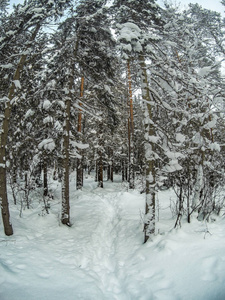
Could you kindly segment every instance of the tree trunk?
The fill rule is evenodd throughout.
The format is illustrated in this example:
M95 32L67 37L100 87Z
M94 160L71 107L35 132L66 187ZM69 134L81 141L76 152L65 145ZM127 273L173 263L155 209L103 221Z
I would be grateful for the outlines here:
M183 184L181 176L179 179L179 198L178 209L177 220L176 220L174 228L176 228L179 224L181 228L181 221L183 214Z
M64 125L63 132L63 145L62 174L62 211L61 220L62 224L66 224L66 225L70 226L70 211L69 190L69 181L70 159L70 121L71 101L72 97L71 90L73 86L73 74L74 68L72 68L72 74L70 75L69 90L70 91L68 97L66 98L65 107Z
M191 186L191 178L189 166L188 167L187 185L187 220L189 224L191 222L191 218L190 203Z
M62 224L67 224L65 225L71 226L70 221L70 210L69 187L69 181L70 159L70 122L71 102L73 97L71 92L73 88L74 82L74 76L75 68L73 60L71 62L72 67L71 68L71 72L69 78L69 93L65 100L65 114L64 118L63 139L63 150L62 169L63 167L62 174L62 209L61 220ZM77 55L78 48L79 42L79 38L76 43L76 44L73 55L74 59Z
M103 187L103 165L102 156L100 156L98 162L98 187L104 188Z
M108 149L108 159L109 163L108 161L107 172L107 178L108 182L109 180L113 182L113 168L114 170L113 165L113 148L112 150L109 146Z
M107 180L108 182L110 180L111 168L110 162L107 167Z
M48 181L47 170L48 172L47 167L47 162L45 157L44 156L43 165L43 196L46 197L48 196Z
M112 183L114 179L113 177L114 165L113 160L112 159L110 169L110 179Z
M125 162L123 157L121 160L121 168L122 178L122 182L126 181L125 180Z
M83 158L77 158L77 173L76 188L78 189L82 189L83 183L83 166L82 161L83 163ZM79 109L78 120L78 134L80 139L81 139L82 131L82 113L81 109ZM84 97L83 96L84 84L84 77L81 78L80 94L80 98ZM79 102L79 105L82 106L82 104L83 103ZM80 150L81 154L82 157L82 150Z
M69 150L69 146L70 134L69 136L70 130L70 110L71 102L70 98L67 98L66 103L65 119L64 123L63 146L63 160L62 164L63 166L62 187L62 213L61 220L62 224L66 224L66 225L70 226L70 213L69 192L69 165L70 161Z
M27 209L30 209L29 193L29 188L28 175L28 171L29 170L25 171L25 189L24 187L25 198Z
M95 164L95 182L98 182L98 159L96 159Z
M142 96L146 103L147 113L148 117L145 121L145 135L146 139L145 144L145 149L146 171L146 201L144 231L144 242L147 242L150 236L155 233L155 208L156 210L155 203L155 179L156 173L155 166L155 162L153 154L154 150L154 146L153 142L149 141L150 137L155 135L155 131L152 122L152 114L151 97L148 85L149 85L148 81L148 77L146 69L146 65L145 60L143 55L139 56L139 61L142 72Z
M4 231L7 236L13 235L13 230L12 225L10 221L10 217L8 201L7 192L7 184L6 175L7 177L6 168L6 148L8 135L10 118L11 114L11 101L14 97L16 89L16 81L19 81L20 77L20 73L22 72L27 56L28 55L22 55L14 75L12 84L11 84L8 95L8 99L9 99L6 103L4 116L0 138L0 200L1 206ZM37 25L31 37L31 42L34 40L40 28L40 25Z
M129 159L129 172L128 176L129 186L130 189L134 189L134 149L133 144L134 134L134 130L133 111L133 102L131 76L130 64L130 60L128 58L127 62L128 78L128 84L129 98L128 103L129 109L128 128L128 139Z

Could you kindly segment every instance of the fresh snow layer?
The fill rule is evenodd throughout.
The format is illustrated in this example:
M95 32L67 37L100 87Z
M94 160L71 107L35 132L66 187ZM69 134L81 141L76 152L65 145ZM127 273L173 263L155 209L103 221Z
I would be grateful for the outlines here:
M158 235L143 245L143 226L142 222L144 209L145 196L137 190L128 190L127 185L120 182L118 176L114 183L104 181L104 189L97 188L93 178L86 178L84 187L82 191L75 191L74 173L71 177L71 216L72 228L60 224L60 184L56 181L52 183L53 200L51 200L49 214L43 213L41 200L41 195L36 192L32 197L32 208L23 210L20 218L20 203L16 207L10 202L11 218L14 229L14 234L11 238L4 235L1 220L0 235L0 300L7 300L118 300L225 300L225 222L224 217L217 218L215 222L206 223L200 222L193 218L192 223L188 224L183 220L182 228L173 229L175 220L172 216L170 208L175 198L171 190L160 192L157 204L160 208L157 225Z

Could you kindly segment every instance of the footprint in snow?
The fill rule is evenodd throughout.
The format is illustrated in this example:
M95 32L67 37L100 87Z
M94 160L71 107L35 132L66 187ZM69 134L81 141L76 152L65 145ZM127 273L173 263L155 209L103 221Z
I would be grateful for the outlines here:
M37 276L43 279L48 279L50 276L50 274L44 273L41 273L37 274Z
M26 265L22 264L18 264L20 265L16 265L16 267L17 269L22 270L26 269Z
M201 277L202 280L205 281L213 281L217 280L217 274L216 276L215 272L217 268L218 259L215 257L211 256L211 257L204 258L202 262L202 269L203 273Z

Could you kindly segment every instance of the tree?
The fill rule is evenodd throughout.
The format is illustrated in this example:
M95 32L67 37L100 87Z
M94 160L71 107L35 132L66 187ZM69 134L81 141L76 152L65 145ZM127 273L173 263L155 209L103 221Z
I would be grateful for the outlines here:
M142 74L142 98L147 102L147 106L145 124L146 148L145 146L146 168L146 200L145 221L144 228L145 236L144 241L146 242L150 235L154 234L155 228L155 174L154 149L153 143L148 141L153 140L155 135L153 123L152 108L151 102L154 100L149 91L149 82L147 74L147 67L145 63L146 47L148 42L151 42L151 38L148 32L150 30L154 31L155 27L160 24L160 19L158 14L159 8L154 1L150 1L139 3L132 1L114 1L114 4L117 9L117 15L119 34L118 40L120 41L120 46L123 51L124 55L128 62L128 75L129 73L129 62L131 57L136 59L139 63ZM131 121L132 119L133 112L131 112ZM131 108L133 103L130 100Z
M89 81L89 84L86 84L86 93L88 93L91 88L91 92L100 103L109 110L113 111L112 106L113 93L111 89L113 88L114 82L113 82L115 71L114 72L115 58L114 49L115 43L110 30L110 25L108 15L108 10L105 5L107 1L86 1L88 0L80 2L76 9L78 19L77 26L77 33L79 37L79 50L78 48L79 66L81 71L82 77L84 77L85 82ZM104 125L99 121L98 123L99 131L98 162L98 171L99 185L103 188L103 140L100 138L102 135ZM100 114L99 120L104 118L101 111ZM78 167L79 165L79 159L78 161ZM105 108L102 110L106 111Z
M16 94L17 89L21 87L20 82L21 74L26 60L31 46L37 35L43 23L46 19L53 18L62 15L62 10L70 1L52 1L50 4L47 0L37 1L29 0L24 6L20 5L17 6L14 13L10 17L8 22L5 26L5 30L0 49L3 57L7 52L7 50L14 41L19 39L19 35L26 34L29 36L28 40L25 44L25 47L20 46L22 53L20 58L16 65L8 91L6 99L4 116L3 117L1 135L0 158L0 195L3 221L5 233L7 235L13 235L13 230L10 221L6 183L6 150L11 112L12 102ZM13 47L15 53L18 53L18 48ZM8 31L9 25L11 30Z
M83 185L83 155L81 155L81 158L77 158L77 176L76 183L77 189L81 189ZM82 111L80 108L78 115L78 127L77 129L79 137L77 138L82 141L81 137L82 135ZM83 98L84 88L84 78L82 75L81 79L80 90L80 96L81 102ZM82 106L82 101L81 103L80 101L79 105Z
M201 23L197 25L197 20L201 14L193 16L193 9L188 10L182 14L178 13L172 8L168 7L165 12L167 20L164 32L167 41L165 53L169 53L170 57L170 65L168 62L168 76L166 85L170 84L170 91L167 97L170 105L176 104L176 114L173 115L174 120L170 127L175 131L175 140L179 143L175 147L177 153L182 153L180 160L181 170L175 170L170 176L174 181L178 197L178 214L175 226L179 225L184 212L184 199L186 199L187 207L187 217L189 223L191 213L196 210L201 211L207 197L209 201L206 206L212 206L209 204L212 193L209 188L209 179L208 172L212 173L212 163L215 152L210 149L219 150L218 145L214 139L214 132L218 117L215 113L214 98L217 93L221 95L219 68L218 62L216 61L213 43L209 46L211 39ZM176 103L172 98L176 95ZM208 168L209 164L211 165L210 170ZM204 19L207 15L208 14L204 14Z

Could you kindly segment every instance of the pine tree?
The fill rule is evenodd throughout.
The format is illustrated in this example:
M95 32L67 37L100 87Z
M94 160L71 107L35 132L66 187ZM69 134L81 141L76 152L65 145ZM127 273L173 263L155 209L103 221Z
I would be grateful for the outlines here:
M22 51L19 61L16 64L15 70L11 72L11 81L7 94L5 106L5 110L2 123L0 155L0 195L2 211L2 215L5 232L6 235L13 235L13 230L10 221L6 183L6 150L9 127L12 106L12 101L16 95L16 91L21 87L20 82L21 74L23 70L25 62L30 52L30 48L38 33L44 21L48 19L55 18L62 15L63 8L70 2L68 1L52 1L51 2L45 0L39 1L35 1L29 0L24 6L18 5L15 10L8 19L8 23L4 25L4 30L0 48L1 52L1 62L3 57L7 55L7 49L16 41L21 41L23 35L29 36L25 45L19 43L19 48L16 48L17 43L12 47L14 54L18 54L18 52Z
M178 170L171 174L169 178L173 178L177 192L179 204L177 220L175 226L179 224L183 214L184 214L183 199L187 198L187 215L189 223L191 211L198 209L201 210L200 206L203 205L206 193L213 194L207 187L208 173L209 169L206 167L214 155L210 148L217 148L214 138L214 128L218 118L214 112L212 99L215 91L220 94L219 81L218 64L213 53L213 47L209 47L205 43L205 39L210 42L208 33L203 26L197 25L197 14L194 18L192 9L186 11L183 15L168 7L166 13L169 18L165 26L164 32L166 35L167 44L165 52L170 53L170 66L167 82L171 82L170 86L171 90L167 97L171 106L173 95L176 95L176 112L172 128L176 125L175 132L175 138L179 144L173 149L182 153L182 159L179 160L183 170Z
M139 63L142 74L142 97L147 103L145 132L146 140L146 198L145 224L144 227L145 236L144 241L146 242L150 235L154 234L155 228L155 174L154 149L153 143L148 141L153 140L155 135L153 123L152 108L151 104L154 100L149 91L149 82L147 74L145 59L147 53L146 48L148 43L151 42L153 36L148 33L150 29L154 32L155 28L160 25L160 19L158 14L159 8L155 3L155 1L150 1L138 3L134 1L114 1L114 4L117 9L116 15L116 19L119 24L117 24L120 46L123 51L123 56L128 60L128 71L129 69L129 62L131 58L135 58Z

